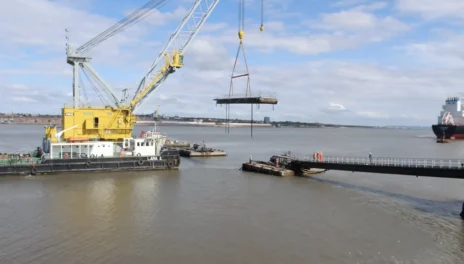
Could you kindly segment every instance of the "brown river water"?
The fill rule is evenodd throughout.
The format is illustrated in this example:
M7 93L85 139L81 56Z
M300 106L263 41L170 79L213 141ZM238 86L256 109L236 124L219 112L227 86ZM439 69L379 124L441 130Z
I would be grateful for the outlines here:
M183 159L180 171L131 172L0 177L0 263L93 263L327 263L464 263L464 222L458 217L464 198L464 181L447 179L331 171L305 178L293 177L284 178L239 171L240 165L252 155L254 160L268 160L271 155L290 150L297 154L311 155L315 151L323 151L325 155L352 155L367 156L370 150L374 156L432 158L464 158L464 142L436 144L431 130L417 130L302 128L255 128L252 140L249 128L231 128L229 136L224 133L224 128L178 127L159 127L172 139L186 140L192 143L204 141L209 147L225 149L228 153L228 157ZM0 152L31 151L40 144L44 127L20 125L0 125Z

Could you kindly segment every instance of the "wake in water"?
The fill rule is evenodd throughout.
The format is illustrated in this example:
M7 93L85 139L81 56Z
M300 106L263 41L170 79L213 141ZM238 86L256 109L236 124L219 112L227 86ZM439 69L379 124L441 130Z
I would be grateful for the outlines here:
M434 137L436 136L432 135L426 134L428 135L417 135L414 137L419 138L436 138Z

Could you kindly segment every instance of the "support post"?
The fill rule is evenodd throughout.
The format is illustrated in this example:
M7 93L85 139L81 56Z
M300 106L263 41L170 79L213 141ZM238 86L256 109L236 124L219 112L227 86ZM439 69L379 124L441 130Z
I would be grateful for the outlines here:
M251 126L251 139L253 136L253 104L251 104L251 124L250 122Z
M463 219L464 221L464 201L462 205L462 210L460 214L462 220Z
M227 113L227 134L230 134L230 105L227 105L227 110L228 108Z
M78 108L79 106L79 80L79 74L78 70L79 64L78 62L74 62L73 65L73 98L74 108Z

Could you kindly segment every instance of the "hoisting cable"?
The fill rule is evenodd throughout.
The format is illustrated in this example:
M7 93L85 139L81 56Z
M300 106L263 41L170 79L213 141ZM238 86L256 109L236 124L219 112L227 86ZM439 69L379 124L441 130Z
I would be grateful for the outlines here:
M245 77L247 78L246 83L246 90L245 97L251 96L250 79L248 67L245 52L243 45L244 32L245 20L245 0L239 0L239 6L238 29L239 45L238 47L234 64L231 76L230 86L229 93L229 98L233 96L234 92L233 81L236 78ZM245 73L237 74L235 73L238 60L240 55L240 51L242 52L244 65L245 65ZM230 104L226 104L226 133L229 133L229 129L230 125L229 126L230 114ZM251 120L251 127L253 122Z
M89 100L87 94L87 88L82 78L79 78L79 81L80 85L82 88L81 90L83 91L84 97L86 104L90 103L89 102Z
M82 54L90 50L103 41L118 33L131 26L137 23L142 19L152 12L155 8L163 4L165 4L166 0L152 0L147 3L130 14L118 22L95 37L80 47L76 49L77 52Z
M240 6L241 10L241 26L239 30L240 31L242 32L242 37L240 39L242 40L244 33L245 17L245 5L244 1L246 0L241 0L240 2L241 8Z
M108 102L103 95L102 95L92 79L84 69L82 67L82 73L83 71L84 75L88 81L98 97L103 104L109 104Z
M260 31L263 32L264 30L264 0L261 0L261 22Z
M243 77L247 77L249 79L249 74L247 62L244 49L243 47L244 27L244 17L245 7L244 0L240 0L239 3L239 23L238 34L240 42L238 47L234 64L231 79L231 84L229 92L229 98L233 93L233 84L232 80L235 78ZM246 72L242 74L236 75L234 75L237 63L240 53L240 51L242 51L244 62L246 68ZM247 84L246 95L250 94L249 80L248 80Z

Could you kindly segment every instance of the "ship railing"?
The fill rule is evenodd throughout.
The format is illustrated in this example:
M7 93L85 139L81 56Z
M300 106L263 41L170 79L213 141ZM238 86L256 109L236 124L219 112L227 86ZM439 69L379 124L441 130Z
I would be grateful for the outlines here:
M301 156L297 158L303 161L322 162L326 163L347 164L361 165L382 166L407 167L430 168L437 168L460 169L464 169L464 159L441 159L419 158L406 158L384 157L360 157L338 156L324 156L322 161L317 161L311 156Z
M229 98L233 99L244 98L276 98L276 93L270 92L266 92L259 91L255 92L245 93L227 94L224 94L223 96L216 98L218 99Z
M42 162L41 158L34 158L30 157L32 158L14 158L4 159L0 159L0 166L11 165L27 165L38 164Z

